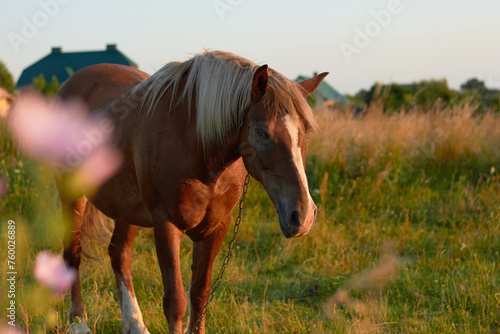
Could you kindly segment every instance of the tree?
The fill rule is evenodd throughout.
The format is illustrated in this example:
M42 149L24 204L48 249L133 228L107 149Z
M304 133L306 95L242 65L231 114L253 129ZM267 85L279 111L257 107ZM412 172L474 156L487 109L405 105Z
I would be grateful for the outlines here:
M492 108L498 111L500 110L500 91L495 89L491 89L487 88L484 82L476 78L472 78L467 81L461 85L462 96L466 99L479 105L479 112L486 111Z
M2 87L11 93L14 93L16 87L12 76L7 67L3 61L0 61L0 87Z
M412 85L401 85L394 83L386 85L375 83L369 91L362 90L356 94L356 97L363 98L365 103L368 105L372 103L375 103L379 105L384 106L385 110L398 110L409 102L408 96L413 94L413 89Z
M375 104L382 107L387 111L391 110L394 111L404 108L420 107L425 110L431 108L439 101L446 105L450 105L455 94L448 86L446 79L440 80L424 80L417 83L408 84L404 85L395 83L385 84L387 85L376 83L372 86L369 91L362 90L355 95L355 99L363 100L366 105Z
M60 87L60 83L55 75L53 75L50 83L48 83L43 74L40 74L39 76L33 79L32 86L36 89L42 93L46 95L55 95Z
M488 89L486 87L485 82L481 81L476 78L471 78L473 79L470 79L460 86L462 92L466 92L471 91L475 92L478 94L482 94L486 93Z
M368 103L366 102L368 91L364 89L362 89L354 95L345 95L350 101L351 103L357 107L362 108L364 108Z
M416 86L416 92L414 93L414 97L416 104L425 108L430 108L434 106L437 101L440 101L446 105L448 105L452 99L453 95L453 91L448 87L446 78L441 80L424 80L419 82Z
M390 87L385 103L386 108L392 110L397 110L408 103L408 96L412 95L412 90L413 90L411 86L405 86L392 83Z

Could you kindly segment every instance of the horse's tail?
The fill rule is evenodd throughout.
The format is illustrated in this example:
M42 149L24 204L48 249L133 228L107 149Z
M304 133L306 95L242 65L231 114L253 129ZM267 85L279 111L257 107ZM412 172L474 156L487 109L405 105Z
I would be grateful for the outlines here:
M102 255L102 249L104 245L108 245L110 241L112 224L110 220L89 201L87 201L84 212L81 233L80 245L82 257L88 258L94 260L98 260Z

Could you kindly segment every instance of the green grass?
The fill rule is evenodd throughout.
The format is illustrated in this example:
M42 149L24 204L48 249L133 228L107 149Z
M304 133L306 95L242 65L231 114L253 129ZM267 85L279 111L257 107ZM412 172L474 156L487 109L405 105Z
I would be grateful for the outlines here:
M280 232L275 211L262 188L253 179L248 195L247 206L234 254L207 317L209 333L499 333L500 324L500 119L492 115L479 119L469 117L465 109L428 114L374 115L359 120L339 111L319 117L322 131L312 137L307 169L313 196L319 208L318 220L308 235L299 239L285 240ZM13 218L18 224L18 322L32 333L65 333L69 296L57 300L33 281L31 270L35 254L44 248L61 254L62 226L57 195L49 172L12 149L12 144L2 128L0 138L0 177L8 180L8 192L0 199L1 221L0 252L6 253L6 221ZM101 262L85 262L82 266L82 281L89 326L96 333L121 333L121 323L114 279L109 261L105 256ZM141 229L135 242L132 270L136 291L146 324L152 333L166 332L167 325L161 309L162 287L151 230ZM185 237L181 247L182 270L186 291L190 280L191 242ZM0 276L2 310L6 307L4 286L7 261L2 261ZM229 240L229 235L215 264L214 273L218 271Z

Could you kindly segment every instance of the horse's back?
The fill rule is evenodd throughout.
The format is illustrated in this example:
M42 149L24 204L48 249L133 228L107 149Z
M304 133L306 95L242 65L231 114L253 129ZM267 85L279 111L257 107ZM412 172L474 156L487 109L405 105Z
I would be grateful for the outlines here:
M149 75L133 67L114 64L98 64L86 67L76 72L62 85L57 94L57 97L64 100L69 99L79 99L85 101L89 108L92 110L110 102L126 92L149 77Z

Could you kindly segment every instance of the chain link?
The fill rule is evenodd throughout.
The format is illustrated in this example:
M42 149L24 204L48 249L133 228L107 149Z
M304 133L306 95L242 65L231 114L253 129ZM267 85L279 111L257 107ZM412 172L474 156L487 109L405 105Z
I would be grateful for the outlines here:
M199 317L196 322L193 331L190 333L194 334L197 333L199 324L205 315L208 309L209 304L213 299L215 295L215 292L219 285L222 280L223 275L231 257L232 250L234 249L236 243L235 239L237 234L238 234L242 216L246 203L245 197L247 193L250 180L250 175L246 174L245 180L243 188L242 195L239 202L239 210L238 215L235 221L232 238L229 244L228 250L223 260L223 263L220 271L213 285L208 297L207 302L202 309Z

